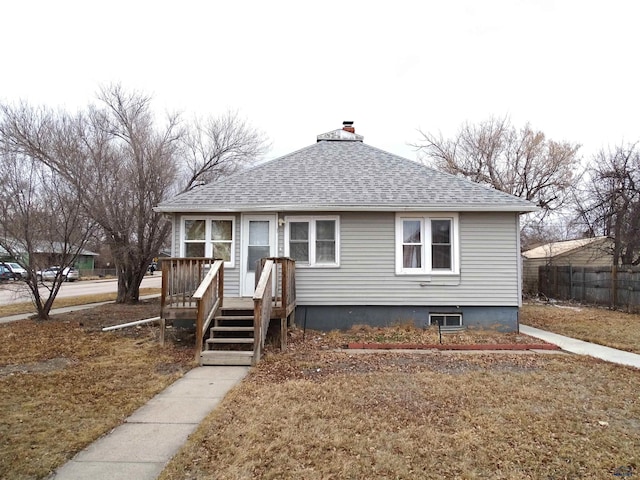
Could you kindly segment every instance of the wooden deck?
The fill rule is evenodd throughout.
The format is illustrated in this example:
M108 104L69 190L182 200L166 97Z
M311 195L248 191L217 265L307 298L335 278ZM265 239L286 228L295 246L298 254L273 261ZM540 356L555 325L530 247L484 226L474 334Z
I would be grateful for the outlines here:
M168 318L186 318L195 319L196 302L191 300L189 301L183 301L178 305L167 304L166 307L168 315ZM227 309L250 310L254 310L254 301L252 297L224 297L222 303L221 307ZM273 303L273 309L275 313L280 304L274 300ZM184 315L175 314L176 311L184 312ZM279 318L281 317L273 315L272 318Z
M296 303L295 284L295 263L292 259L279 257L262 258L256 272L256 289L253 297L228 297L224 295L224 263L222 259L196 258L171 258L163 260L163 279L161 301L161 341L164 341L164 333L167 323L173 325L182 324L183 328L195 324L196 334L196 357L202 365L231 364L236 360L240 364L256 364L263 354L266 335L271 320L280 319L281 350L286 350L287 329L294 324ZM253 346L253 352L237 352L236 348ZM232 351L223 351L224 347L234 343Z

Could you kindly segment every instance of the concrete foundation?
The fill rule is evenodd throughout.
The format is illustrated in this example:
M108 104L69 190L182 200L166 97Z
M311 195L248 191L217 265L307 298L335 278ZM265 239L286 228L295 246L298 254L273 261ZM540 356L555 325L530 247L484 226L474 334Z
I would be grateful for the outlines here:
M296 324L300 327L324 331L348 329L355 325L363 324L374 326L390 326L409 322L419 327L429 326L429 315L454 313L462 315L462 326L497 330L503 332L513 332L518 331L518 307L432 306L325 306L299 305L296 309Z

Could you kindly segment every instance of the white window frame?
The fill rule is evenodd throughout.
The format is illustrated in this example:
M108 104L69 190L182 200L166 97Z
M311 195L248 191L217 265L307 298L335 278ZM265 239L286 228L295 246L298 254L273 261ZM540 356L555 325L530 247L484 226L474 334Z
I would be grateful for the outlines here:
M396 274L401 275L446 275L459 274L459 217L457 213L436 212L438 213L396 213ZM451 220L451 269L436 269L432 268L432 242L431 220ZM421 234L421 254L422 264L420 268L405 268L403 261L403 220L416 220L420 221Z
M308 222L309 226L309 264L296 262L296 267L307 268L335 268L340 266L340 216L285 216L284 243L284 249L286 258L290 255L290 243L289 239L290 229L290 223L303 222ZM335 221L335 263L316 263L316 221L328 221Z
M224 264L225 268L235 268L236 244L236 218L233 216L189 216L182 216L180 227L180 256L184 257L186 254L185 242L186 244L186 233L185 222L189 220L201 220L205 221L205 238L203 242L199 242L205 244L205 257L209 258L213 258L213 244L217 243L211 239L211 222L220 220L225 221L231 221L232 226L230 231L232 232L230 261L225 261Z

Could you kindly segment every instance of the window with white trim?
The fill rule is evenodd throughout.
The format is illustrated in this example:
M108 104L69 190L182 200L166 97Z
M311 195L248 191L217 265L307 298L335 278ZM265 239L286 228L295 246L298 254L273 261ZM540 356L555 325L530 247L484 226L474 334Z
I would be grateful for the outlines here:
M396 219L396 274L424 274L459 273L458 246L458 214L437 215L419 214L397 214Z
M235 217L183 217L182 242L182 256L187 257L203 257L223 259L225 262L225 267L234 267L235 261L235 244L234 240L235 224Z
M339 217L335 216L301 217L294 216L285 218L285 255L295 260L297 266L328 267L334 267L339 266Z

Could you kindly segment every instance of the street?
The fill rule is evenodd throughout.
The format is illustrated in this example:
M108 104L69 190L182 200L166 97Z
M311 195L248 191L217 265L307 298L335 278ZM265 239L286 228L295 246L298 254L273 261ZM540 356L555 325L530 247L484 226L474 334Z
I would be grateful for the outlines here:
M98 280L70 282L64 282L56 298L74 297L79 296L100 294L117 292L117 279L110 279L108 280ZM31 302L31 295L29 290L24 282L8 282L0 284L0 305L5 305L13 303L27 302ZM141 288L161 288L161 275L159 272L154 275L147 275L143 280L141 284ZM46 287L40 287L41 295L48 296L48 292ZM51 282L46 282L47 287L51 285Z

